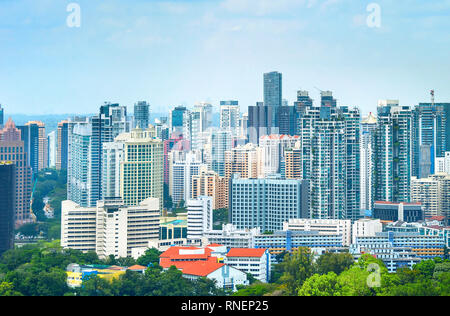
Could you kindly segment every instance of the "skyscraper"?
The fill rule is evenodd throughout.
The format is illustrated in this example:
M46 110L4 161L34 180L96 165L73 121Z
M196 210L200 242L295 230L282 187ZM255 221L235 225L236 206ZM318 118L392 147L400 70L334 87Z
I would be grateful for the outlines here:
M248 106L248 125L247 129L248 137L248 141L254 144L259 144L260 136L275 134L280 134L275 120L275 113L277 109L271 106L267 106L261 102L258 102L256 106Z
M4 122L4 109L0 103L0 128L3 128Z
M189 112L186 107L182 106L178 106L173 109L170 113L170 125L171 133L183 134L183 138L187 139L191 136L189 135L184 135L185 130L184 130L187 124L186 121L187 121L189 116Z
M281 174L282 169L284 169L285 154L285 150L294 147L297 142L298 142L299 138L298 136L280 135L267 135L261 137L260 142L260 171L263 176L267 176L275 174Z
M92 198L95 202L102 199L101 193L102 175L102 163L103 143L112 142L119 134L129 132L130 130L130 123L127 116L127 110L125 106L121 106L117 104L106 103L101 106L99 115L95 116L91 118L92 129L91 148L90 158L89 162L92 175L91 180L91 190Z
M245 229L260 228L264 232L268 231L272 232L284 229L282 224L290 219L307 217L309 212L308 209L308 197L309 185L307 181L282 179L277 176L261 179L243 179L235 175L230 183L229 214L230 222L239 229Z
M228 130L232 131L233 137L238 135L240 112L238 101L220 101L220 129L224 130Z
M211 133L211 162L210 169L216 172L220 176L225 176L225 152L231 149L232 145L232 140L231 131L223 130L218 130Z
M7 161L15 164L15 177L14 181L15 185L15 190L14 194L15 198L14 205L14 216L17 227L29 222L32 221L30 210L30 204L32 180L31 169L28 164L27 153L25 152L24 143L21 139L20 130L17 129L13 121L10 118L1 131L0 129L0 161Z
M23 126L18 126L18 128L21 132L21 136L25 146L25 150L27 154L28 159L28 163L32 169L33 175L37 174L38 171L48 167L48 143L47 136L45 130L45 124L41 122L37 121L31 121Z
M56 166L57 146L57 140L56 131L53 131L49 133L47 137L48 147L48 167L51 168L55 168Z
M144 129L148 128L148 127L150 123L150 104L149 104L145 101L140 101L134 104L134 128L140 127L138 128Z
M68 199L78 204L83 207L94 207L99 199L100 184L97 182L96 187L94 187L93 182L94 175L93 170L93 164L91 160L92 146L92 125L88 122L78 122L73 128L70 134L68 166L68 174L67 195Z
M125 205L132 206L137 205L144 200L151 197L159 199L160 207L162 211L163 203L163 144L161 140L153 138L148 131L144 131L140 129L136 129L128 134L128 138L124 141L125 147L124 152L124 160L121 165L120 172L120 192Z
M13 249L14 245L14 212L16 199L15 196L15 167L13 162L5 162L0 160L0 234L0 256L5 250Z
M274 107L282 107L282 73L277 72L264 73L264 105Z
M361 126L361 178L361 210L372 210L373 206L373 188L374 180L373 176L374 172L374 162L373 158L374 152L374 138L377 125L377 119L371 112L368 116L363 119Z
M310 180L310 190L311 198L310 217L320 219L358 219L360 212L359 198L360 194L359 180L360 174L359 135L360 114L358 108L336 107L325 104L319 107L303 106L299 114L298 127L298 133L300 137L302 150L302 179Z
M333 98L333 95L331 91L321 91L321 106L324 107L335 107L337 106L337 102L336 99Z
M176 206L182 200L185 202L191 198L191 186L193 177L199 175L201 169L207 169L207 165L203 163L203 161L192 152L172 151L170 154L171 157L170 162L170 172L169 191L173 202Z
M68 158L68 154L69 132L69 121L62 121L58 123L57 132L57 142L56 165L56 169L59 170L64 169L62 170L67 170Z
M411 145L412 113L411 108L406 106L400 106L397 100L385 100L379 102L378 109L378 119L377 128L375 134L375 151L374 162L375 166L374 191L375 201L406 202L410 202L411 174L411 163L412 143Z
M431 174L435 174L435 158L444 157L446 148L446 135L445 131L446 125L446 119L444 107L445 106L428 103L421 103L413 109L412 162L412 176L420 178L426 178Z

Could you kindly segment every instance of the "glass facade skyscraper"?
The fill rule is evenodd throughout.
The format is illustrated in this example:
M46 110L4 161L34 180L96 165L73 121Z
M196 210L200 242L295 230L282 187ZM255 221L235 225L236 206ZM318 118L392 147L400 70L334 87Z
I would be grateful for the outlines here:
M142 129L147 129L150 123L150 105L145 101L138 101L134 106L134 128L138 127Z
M0 256L3 252L14 248L14 220L15 198L15 165L11 162L4 162L0 161L0 235Z

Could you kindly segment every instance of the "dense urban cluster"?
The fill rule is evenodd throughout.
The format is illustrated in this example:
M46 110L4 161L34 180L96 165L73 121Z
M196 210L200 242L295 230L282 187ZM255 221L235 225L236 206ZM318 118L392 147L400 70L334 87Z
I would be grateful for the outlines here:
M94 116L74 116L60 122L56 129L47 134L45 123L36 120L18 126L11 118L4 120L5 107L0 106L0 255L0 295L256 295L449 295L450 271L447 251L450 244L450 103L437 103L432 90L430 102L402 106L398 100L379 100L376 112L363 116L359 108L339 105L331 91L321 91L321 98L316 105L306 91L298 91L294 105L283 99L281 72L264 73L264 101L248 107L243 114L237 100L221 101L216 112L210 103L197 103L191 108L176 106L165 116L152 118L148 101L136 102L132 116L125 105L105 103ZM45 282L54 283L54 289L46 288ZM370 283L373 273L380 282ZM41 239L54 242L47 245Z

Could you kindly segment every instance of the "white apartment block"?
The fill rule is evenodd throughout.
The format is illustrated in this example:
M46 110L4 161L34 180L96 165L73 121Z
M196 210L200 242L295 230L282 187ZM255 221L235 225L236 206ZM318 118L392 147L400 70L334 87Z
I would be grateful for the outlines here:
M231 131L233 136L238 136L239 130L240 108L237 101L220 101L220 129L227 130Z
M259 248L231 248L226 256L226 264L239 270L251 274L255 278L262 282L270 282L270 269L271 268L269 251L267 249Z
M62 201L61 247L80 250L84 252L91 251L95 251L100 258L106 258L113 254L116 258L131 256L133 248L140 248L147 247L150 241L159 240L159 222L160 212L158 199L152 198L148 198L140 203L138 206L124 206L122 199L108 199L104 201L98 201L96 208L84 208L71 201Z
M192 178L199 175L201 170L207 169L207 165L203 163L196 153L190 152L189 153L178 151L172 151L169 155L169 192L175 205L182 201L186 201L191 198L191 192Z
M119 142L117 137L116 142L112 142L103 144L102 165L102 197L107 198L116 197L120 197L120 166L124 159L125 150L125 146L123 142Z
M411 200L414 202L419 202L422 204L424 215L427 219L436 216L448 216L450 209L450 203L449 199L450 195L450 174L444 173L438 173L434 175L431 175L427 178L418 179L412 176L411 183Z
M195 244L201 244L202 239L204 232L212 230L213 226L213 201L211 197L201 196L196 199L191 199L187 200L188 225L187 230L187 238L190 243Z
M277 135L265 135L260 137L259 145L261 152L261 173L266 177L270 175L276 174L280 173L280 162L283 161L285 156L284 153L286 149L294 147L297 141L299 141L299 136Z
M361 219L357 221L356 220L353 224L352 233L352 241L353 245L356 241L356 237L372 237L383 230L381 221L378 219Z
M203 234L202 245L205 247L210 244L219 244L224 246L228 248L254 248L254 236L261 234L259 228L247 229L238 229L232 224L227 224L222 226L222 230L213 230L207 231Z
M349 246L351 243L351 220L320 219L309 219L302 218L298 219L291 219L283 224L283 231L303 231L307 232L312 231L317 231L321 235L342 235L343 246Z

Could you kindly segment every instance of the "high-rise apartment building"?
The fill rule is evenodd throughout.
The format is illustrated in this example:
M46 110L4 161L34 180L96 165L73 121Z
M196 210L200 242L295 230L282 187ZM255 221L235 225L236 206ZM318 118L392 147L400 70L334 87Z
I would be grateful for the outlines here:
M201 244L204 232L209 231L213 229L213 208L212 197L201 196L196 199L189 199L186 203L188 216L187 220L188 224L187 231L187 238L191 244Z
M169 192L172 198L173 203L176 205L181 201L187 202L186 201L191 198L191 193L192 177L199 175L201 169L207 169L207 166L195 153L191 152L186 153L182 151L172 151L170 154L170 171Z
M54 168L56 167L57 149L57 136L56 131L53 131L48 134L47 138L48 148L48 167L50 168Z
M272 176L264 179L241 179L236 174L230 182L229 207L229 221L239 229L244 229L261 228L262 232L270 231L273 232L283 229L283 223L293 218L303 218L307 217L309 213L308 206L308 199L309 185L306 181L281 179L281 177Z
M179 106L174 108L175 109L170 112L170 131L171 133L182 134L185 139L189 139L190 137L189 131L190 127L188 123L190 115L190 113L185 106Z
M163 144L161 140L153 138L149 131L144 131L140 129L136 129L128 134L128 138L124 142L124 160L121 165L120 172L120 193L125 205L132 206L137 205L144 200L151 197L159 199L160 207L162 211L163 201Z
M258 178L261 173L260 170L260 165L261 161L260 156L260 150L255 144L249 143L243 146L238 146L230 150L225 152L225 178L227 182L232 179L234 174L239 174L241 179Z
M91 118L92 131L90 161L89 162L90 164L92 184L91 188L92 198L96 201L102 199L101 193L102 175L102 164L103 144L106 143L111 142L120 134L129 132L131 124L127 115L127 108L118 104L105 103L105 104L101 106L99 114Z
M212 197L213 201L213 209L222 209L228 207L227 193L228 189L228 183L226 182L224 177L220 177L218 174L213 171L205 169L201 169L199 174L192 177L191 190L191 199L195 199L201 196L207 196Z
M310 191L311 197L310 204L311 218L322 219L348 219L357 220L360 215L360 189L359 185L360 171L359 135L360 131L360 114L358 108L339 107L331 106L335 103L330 101L326 102L323 100L323 106L318 107L304 106L301 110L298 122L298 128L302 149L302 179L310 180Z
M411 184L411 200L414 202L420 202L422 205L425 218L430 218L436 216L443 216L448 219L450 216L450 175L441 173L439 174L431 175L427 178L420 178L412 177Z
M375 170L374 183L374 191L375 201L406 202L410 202L411 176L411 162L412 146L411 142L412 118L412 112L409 106L399 106L398 101L392 100L379 101L378 110L378 117L377 128L375 134L375 145L374 166Z
M32 176L31 169L28 163L27 154L25 150L24 142L21 139L20 130L17 129L13 121L10 118L1 131L0 129L0 161L12 162L15 166L14 170L15 174L14 183L14 212L15 226L18 227L33 220L30 210L31 209L30 205L32 182Z
M4 109L0 103L0 128L3 128L4 122Z
M92 125L87 121L83 123L79 122L71 128L68 154L68 173L67 198L83 207L94 207L99 199L100 194L98 191L100 187L99 183L93 181L94 177L92 158Z
M70 125L69 121L65 120L58 123L57 130L57 140L56 163L56 170L67 170L68 166L68 159L69 137L69 125L72 129L74 124Z
M261 137L259 142L260 152L261 174L264 176L275 174L281 174L284 169L285 153L286 150L295 146L295 145L299 140L299 136L279 135L267 135Z
M321 91L321 107L335 107L337 106L337 102L336 99L333 98L333 95L331 91Z
M225 130L214 130L211 134L211 156L210 169L216 172L220 176L225 176L225 152L231 149L232 145L232 135L231 131Z
M360 144L361 160L361 168L360 172L361 186L361 210L371 210L373 206L374 163L373 157L374 153L374 138L377 125L377 120L375 116L370 112L369 115L363 119L361 126L361 140Z
M145 101L140 101L134 104L134 128L138 127L142 129L147 129L150 123L150 104Z
M45 124L41 122L37 121L31 121L23 126L18 126L18 128L21 132L21 136L25 146L25 150L27 154L28 160L28 164L31 166L33 174L37 174L38 171L48 167L48 143L47 136L45 130Z
M301 143L297 141L294 146L285 150L284 175L285 179L293 179L302 180L302 156Z
M446 119L444 106L428 103L421 103L416 106L412 112L413 119L412 136L412 176L420 178L425 178L435 173L435 159L438 157L444 157L446 148Z
M103 152L102 157L103 161L102 166L102 198L108 198L119 197L121 196L120 189L120 171L121 165L124 160L125 152L125 146L124 142L127 138L127 132L116 137L114 142L106 143L103 144Z
M276 114L278 110L272 106L268 106L261 102L258 102L256 106L248 106L248 119L247 126L248 142L255 144L259 144L260 137L266 135L275 134L279 134L279 130L278 125L276 121Z
M0 255L6 251L14 248L14 215L16 198L15 195L16 190L15 179L15 164L12 162L5 162L0 159L0 232Z
M220 101L220 129L224 130L228 130L232 131L233 136L239 136L239 129L240 109L238 101L234 101Z

